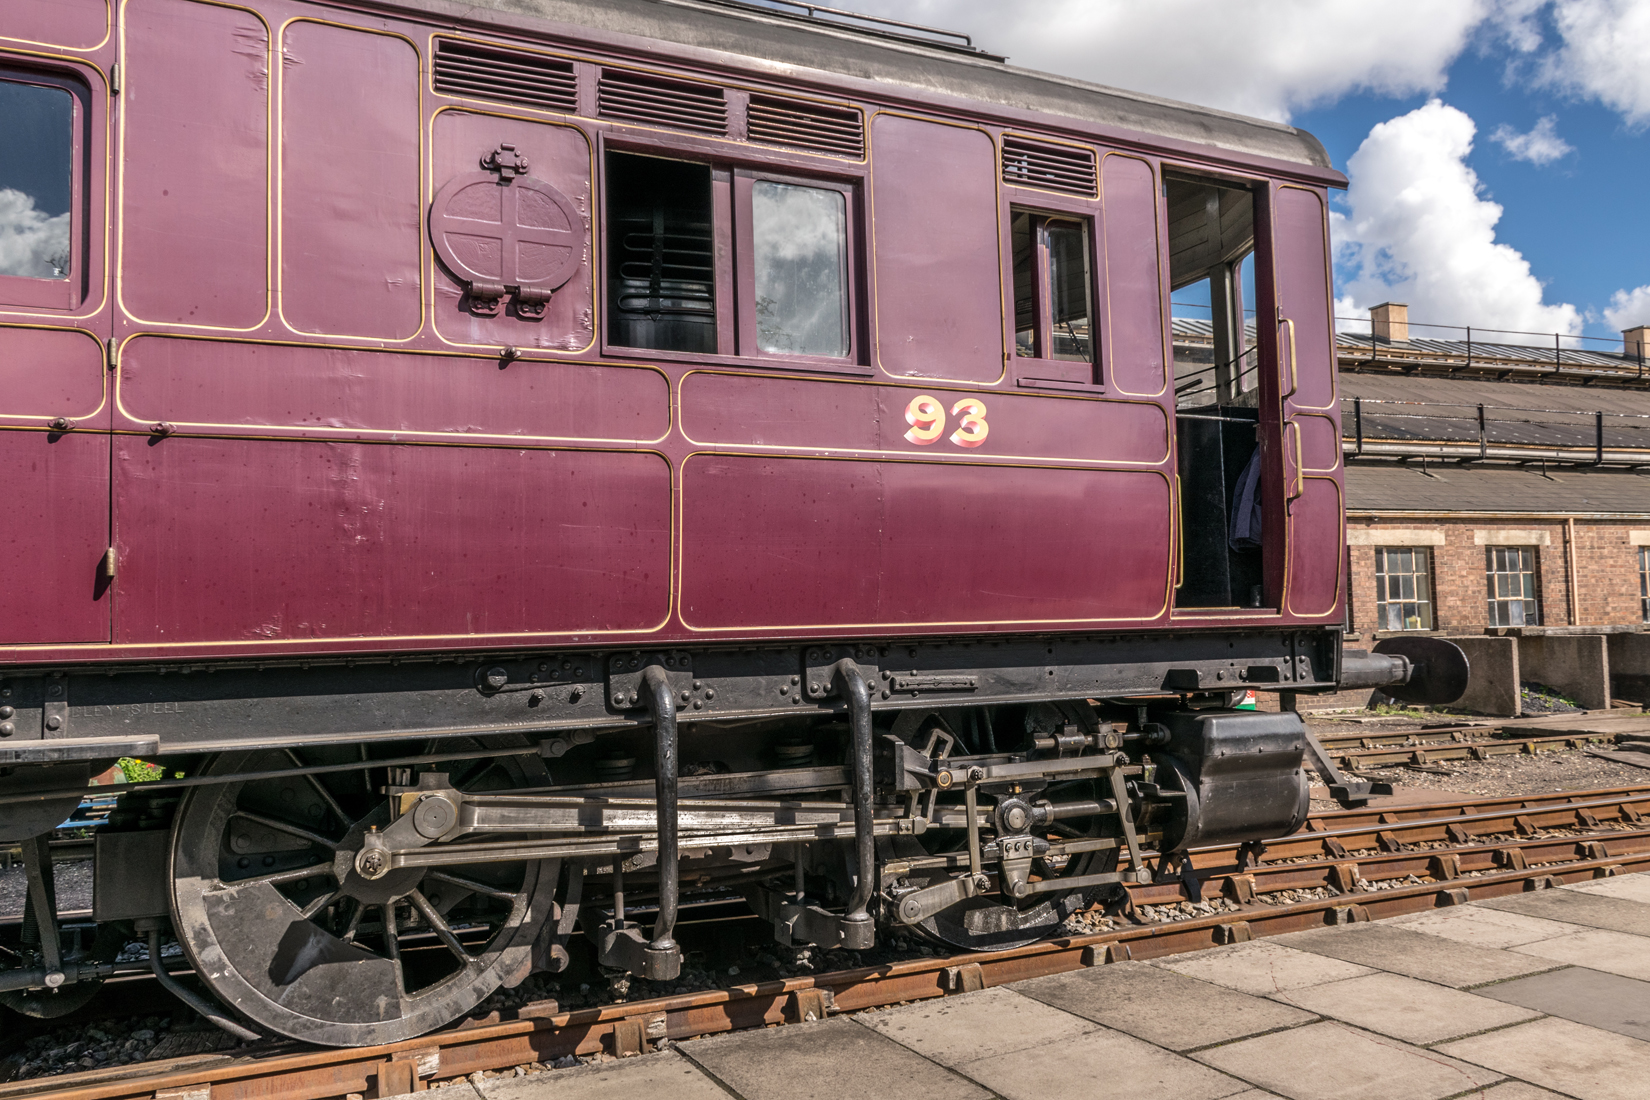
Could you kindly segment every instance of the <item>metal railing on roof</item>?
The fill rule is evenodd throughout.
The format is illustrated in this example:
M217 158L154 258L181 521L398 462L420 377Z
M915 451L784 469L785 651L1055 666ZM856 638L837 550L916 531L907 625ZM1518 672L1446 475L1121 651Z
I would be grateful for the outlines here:
M1603 372L1613 375L1631 374L1637 380L1645 377L1646 359L1642 342L1630 346L1624 337L1606 337L1409 322L1401 322L1405 330L1423 329L1461 333L1461 339L1418 337L1396 340L1381 338L1368 318L1336 317L1338 348L1367 351L1366 365L1378 363L1434 365L1464 369L1539 369L1556 375L1568 371ZM1513 340L1484 340L1485 336L1540 337L1541 345ZM1369 324L1369 333L1344 331L1345 323Z

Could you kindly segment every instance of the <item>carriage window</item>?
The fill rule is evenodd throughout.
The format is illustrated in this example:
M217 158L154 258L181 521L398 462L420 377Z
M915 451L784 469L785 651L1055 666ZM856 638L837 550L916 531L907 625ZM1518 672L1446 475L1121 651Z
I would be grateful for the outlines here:
M711 171L708 165L611 152L607 159L608 292L608 340L616 346L714 354L717 341Z
M0 274L41 279L67 279L70 269L70 236L74 102L64 88L0 80Z
M848 353L847 304L847 218L845 197L841 191L758 180L752 184L751 197L756 319L759 349L765 353L838 357Z
M1075 362L1093 362L1091 253L1087 222L1016 211L1012 223L1012 239L1017 356Z
M1252 310L1255 299L1253 252L1255 247L1253 194L1249 190L1200 177L1170 173L1166 177L1177 406L1184 409L1237 405L1254 407L1258 403L1259 355Z

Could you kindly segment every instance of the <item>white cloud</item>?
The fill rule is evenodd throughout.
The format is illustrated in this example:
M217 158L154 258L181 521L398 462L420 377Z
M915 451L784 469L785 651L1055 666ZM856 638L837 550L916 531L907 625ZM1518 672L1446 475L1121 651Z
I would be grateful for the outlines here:
M1555 116L1548 115L1540 119L1528 133L1521 133L1506 124L1499 125L1490 137L1505 149L1512 157L1540 166L1556 161L1574 151L1572 146L1557 134Z
M1650 324L1650 284L1630 290L1618 290L1613 294L1611 304L1603 312L1604 319L1617 331L1623 331L1630 328Z
M1009 55L1012 64L1272 119L1287 120L1293 112L1361 90L1400 96L1443 89L1448 67L1468 43L1473 32L1495 9L1493 0L1159 0L1027 0L1009 5L996 0L864 0L856 10L972 33L981 48Z
M1484 196L1481 183L1466 162L1477 127L1464 112L1435 100L1407 114L1377 125L1348 162L1347 212L1331 216L1338 263L1354 275L1339 288L1351 303L1362 308L1388 300L1409 302L1413 321L1520 331L1580 333L1583 318L1573 305L1544 303L1542 286L1519 251L1495 239L1495 227L1504 209Z
M69 213L50 217L35 208L32 197L16 189L0 188L0 274L51 278L62 275L62 265L66 265L70 234Z
M1551 16L1562 45L1543 59L1541 73L1547 83L1599 101L1619 113L1634 127L1650 123L1650 66L1645 63L1646 42L1650 42L1650 4L1640 0L1554 0Z

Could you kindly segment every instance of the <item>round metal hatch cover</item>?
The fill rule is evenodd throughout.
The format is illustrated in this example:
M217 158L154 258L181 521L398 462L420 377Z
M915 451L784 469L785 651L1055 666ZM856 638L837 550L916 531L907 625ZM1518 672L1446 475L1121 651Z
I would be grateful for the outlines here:
M430 232L436 253L451 272L462 280L550 292L567 282L582 264L586 238L585 220L562 192L544 180L526 174L503 179L491 172L469 172L451 178L436 195L430 212Z

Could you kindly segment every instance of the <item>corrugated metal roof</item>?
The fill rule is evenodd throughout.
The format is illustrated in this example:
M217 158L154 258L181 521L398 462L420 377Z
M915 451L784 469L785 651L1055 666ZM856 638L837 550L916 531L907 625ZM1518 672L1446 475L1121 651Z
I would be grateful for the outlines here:
M1597 441L1596 414L1603 412L1605 448L1650 448L1650 392L1642 389L1598 389L1567 386L1544 386L1470 378L1447 378L1342 372L1339 376L1344 432L1349 438L1356 433L1353 399L1360 398L1365 439L1475 441L1478 437L1478 404L1485 405L1485 432L1488 443L1576 447L1593 447Z
M1554 468L1545 474L1534 468L1503 468L1431 464L1425 472L1417 464L1350 464L1344 469L1348 512L1446 512L1559 515L1597 513L1627 514L1650 517L1650 476L1619 470L1597 470L1572 467Z

